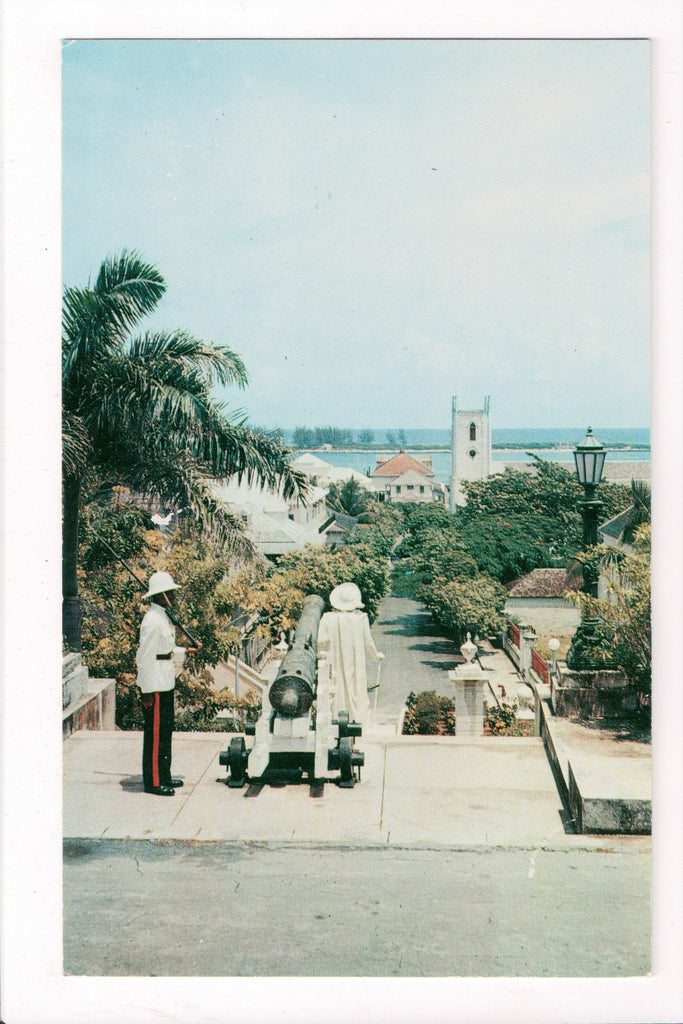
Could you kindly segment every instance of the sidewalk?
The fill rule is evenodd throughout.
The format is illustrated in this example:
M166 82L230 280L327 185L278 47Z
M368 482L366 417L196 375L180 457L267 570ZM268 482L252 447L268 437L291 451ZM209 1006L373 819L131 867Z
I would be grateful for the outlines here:
M597 848L647 848L649 836L579 836L566 831L567 819L541 738L400 737L380 726L356 741L366 758L361 780L353 789L341 789L332 781L314 790L308 783L227 788L227 770L219 765L219 754L229 743L230 733L181 733L174 736L173 772L185 782L172 798L161 798L143 793L140 769L141 733L129 732L77 732L64 742L64 838L226 841L285 844L339 844L372 846Z

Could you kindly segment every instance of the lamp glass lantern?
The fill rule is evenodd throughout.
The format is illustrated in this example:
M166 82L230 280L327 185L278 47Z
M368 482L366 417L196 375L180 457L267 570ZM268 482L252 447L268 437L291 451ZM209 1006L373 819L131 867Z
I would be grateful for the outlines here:
M580 504L583 522L583 547L587 551L598 543L598 517L603 503L595 498L595 491L601 479L606 453L604 446L597 441L589 427L586 437L575 449L574 454L577 476L585 495ZM598 597L598 576L594 566L584 565L584 591L595 597Z
M589 426L586 438L575 448L574 455L577 475L580 483L586 489L597 487L601 480L606 453L604 446L594 437L592 430Z

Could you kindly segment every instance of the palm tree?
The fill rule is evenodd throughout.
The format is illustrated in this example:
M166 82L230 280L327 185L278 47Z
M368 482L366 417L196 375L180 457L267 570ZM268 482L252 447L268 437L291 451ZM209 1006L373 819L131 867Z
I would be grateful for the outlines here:
M651 521L651 491L649 486L642 481L631 479L630 485L632 504L628 521L622 532L620 539L623 543L633 544L638 529Z
M96 469L99 483L109 487L123 482L135 492L185 509L197 523L233 549L248 547L237 520L214 499L210 480L231 477L280 488L285 497L305 497L306 487L303 476L290 467L290 453L277 438L249 430L241 413L231 419L210 395L214 384L245 386L248 379L243 361L232 349L202 341L181 330L149 332L133 338L130 332L155 308L166 289L161 273L134 252L125 251L104 261L93 285L81 289L67 288L64 293L62 347L63 461L63 632L70 650L80 650L80 614L77 579L79 513L83 486L89 472Z
M357 517L367 511L372 495L364 488L360 484L356 478L350 477L342 485L332 484L326 497L326 503L331 510L341 512L353 517Z

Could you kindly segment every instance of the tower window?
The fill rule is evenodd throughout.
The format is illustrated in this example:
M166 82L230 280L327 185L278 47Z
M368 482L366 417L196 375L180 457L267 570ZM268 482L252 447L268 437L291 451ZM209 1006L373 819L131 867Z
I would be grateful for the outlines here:
M470 441L476 441L476 426L474 422L471 422L469 429L469 437Z

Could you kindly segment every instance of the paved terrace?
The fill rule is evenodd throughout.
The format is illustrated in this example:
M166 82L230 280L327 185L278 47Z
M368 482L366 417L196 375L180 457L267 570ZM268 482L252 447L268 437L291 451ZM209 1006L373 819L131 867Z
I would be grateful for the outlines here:
M430 689L450 695L446 670L457 664L455 646L434 634L427 613L415 601L387 598L373 629L378 648L385 653L376 713L357 746L366 753L361 783L352 790L341 790L332 782L315 789L305 783L283 787L250 785L241 790L229 790L219 756L231 737L224 733L175 734L173 772L186 783L171 799L144 794L140 772L141 734L136 732L77 732L64 743L64 836L69 838L272 842L301 844L340 843L376 846L484 847L647 848L649 836L578 836L562 788L569 789L569 760L593 798L650 800L650 747L621 740L610 733L552 719L555 775L541 738L400 737L395 730L408 691ZM482 658L494 688L503 686L509 698L521 683L508 658L499 651Z

